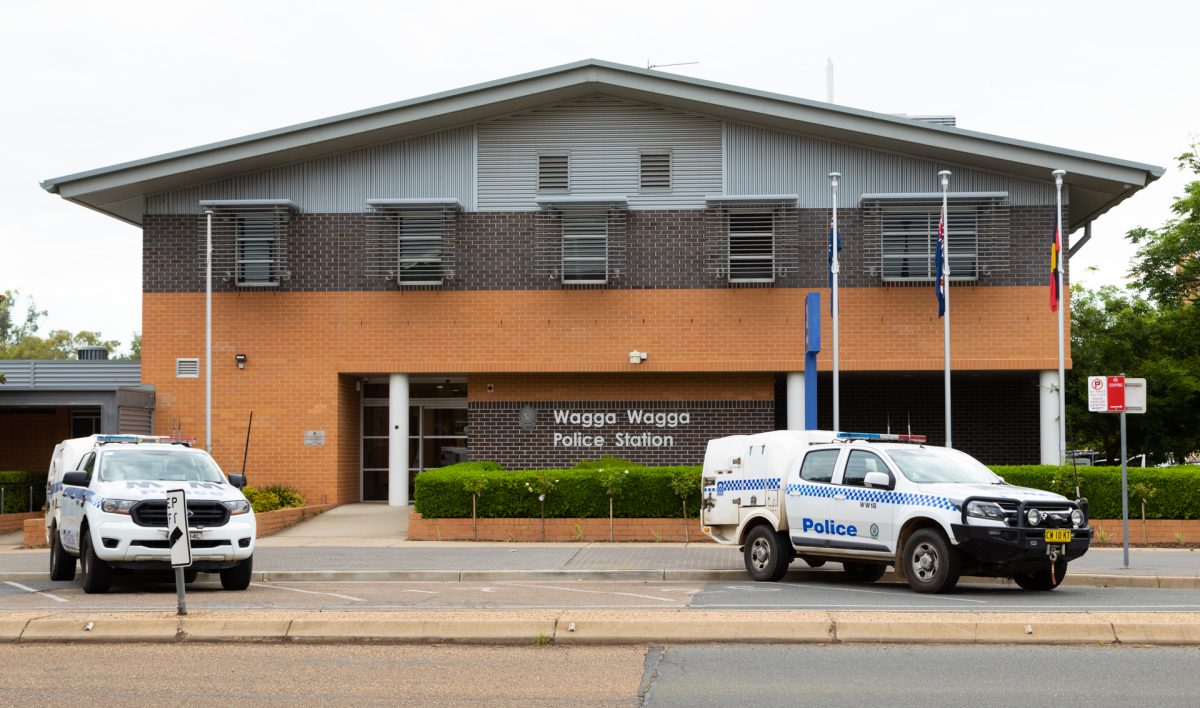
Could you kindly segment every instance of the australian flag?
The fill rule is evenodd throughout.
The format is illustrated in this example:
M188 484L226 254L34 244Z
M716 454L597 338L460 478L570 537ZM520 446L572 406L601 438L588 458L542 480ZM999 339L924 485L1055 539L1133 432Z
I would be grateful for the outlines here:
M935 254L935 291L938 303L938 318L944 317L945 312L945 277L944 272L946 241L946 224L947 216L945 206L943 206L939 223L938 231L937 246Z

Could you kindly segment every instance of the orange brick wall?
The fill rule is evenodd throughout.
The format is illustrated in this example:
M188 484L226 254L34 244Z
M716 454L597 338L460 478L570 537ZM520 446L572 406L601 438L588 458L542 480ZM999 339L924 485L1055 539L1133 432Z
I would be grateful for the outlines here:
M616 392L632 390L613 373L647 377L641 400L651 395L670 400L663 374L721 374L708 389L700 378L680 379L707 399L736 394L740 377L748 376L747 399L770 400L767 373L803 370L804 289L756 289L529 291L257 292L218 293L214 297L213 455L228 472L240 469L248 413L256 412L247 470L252 484L277 482L295 485L312 504L357 501L357 392L351 393L354 376L392 372L477 374L488 371L505 397L538 388L532 373L584 373L575 381ZM1042 287L957 287L952 293L952 351L955 370L1051 369L1056 367L1055 322ZM843 288L842 292L841 363L843 371L941 370L942 330L931 287ZM204 441L204 379L175 379L175 358L204 356L204 299L201 293L145 293L143 303L143 381L157 389L156 433L177 427ZM824 350L818 359L821 370L830 369L831 326L827 317L822 320ZM303 432L325 430L325 446L303 446ZM648 360L635 368L627 362L630 349L650 352ZM547 380L562 394L569 388L570 376ZM247 354L246 369L236 369L234 354Z
M68 408L59 408L48 414L0 414L0 470L14 470L43 472L47 470L55 445L70 436L70 413Z

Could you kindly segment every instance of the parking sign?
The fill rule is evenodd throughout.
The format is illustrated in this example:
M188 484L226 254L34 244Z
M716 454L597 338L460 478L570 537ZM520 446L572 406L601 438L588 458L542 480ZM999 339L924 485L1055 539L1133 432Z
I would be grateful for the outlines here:
M172 567L186 567L192 564L190 541L187 525L187 512L186 497L183 489L167 491L167 516L168 542L171 554Z

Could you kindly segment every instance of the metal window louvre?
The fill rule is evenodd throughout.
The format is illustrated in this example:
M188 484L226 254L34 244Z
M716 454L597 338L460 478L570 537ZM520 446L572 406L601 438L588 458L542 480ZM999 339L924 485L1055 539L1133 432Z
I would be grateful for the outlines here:
M198 358L176 358L176 378L199 378L200 372L200 363Z
M540 154L538 158L538 192L569 192L569 156L565 154Z
M576 208L564 209L548 206L540 210L535 217L536 268L538 272L567 286L608 285L619 283L624 272L627 211L623 206L613 205L607 208L589 209Z
M799 213L793 202L765 198L761 201L738 200L725 202L712 199L706 213L706 227L708 235L707 271L733 285L770 285L783 276L796 270L799 258Z
M410 204L403 200L373 200L369 205L365 250L365 270L368 276L393 279L401 286L442 286L455 277L456 237L459 205L452 200L413 200Z
M212 265L214 275L224 279L236 287L277 287L290 276L287 263L287 231L293 206L285 200L264 200L266 201L201 202L202 206L212 211ZM201 213L198 224L198 264L200 273L204 272L208 217Z
M671 153L667 151L645 151L640 154L640 188L644 190L649 189L671 189Z
M900 195L884 195L888 198L867 197L862 201L863 224L863 260L866 271L887 283L896 285L930 283L935 279L935 255L941 200L932 195ZM1010 238L1008 195L988 194L957 198L952 195L948 201L948 229L951 282L972 283L983 277L1007 272L1010 267Z

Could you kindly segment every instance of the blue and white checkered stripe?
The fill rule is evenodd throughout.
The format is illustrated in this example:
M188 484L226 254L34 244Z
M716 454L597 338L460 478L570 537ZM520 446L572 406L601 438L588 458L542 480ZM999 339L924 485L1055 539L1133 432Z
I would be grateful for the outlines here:
M711 492L715 491L718 496L722 496L726 491L768 491L781 489L781 478L761 478L757 479L739 479L718 481L717 485L702 488L704 492Z
M860 487L805 484L788 484L786 494L822 498L832 498L836 494L843 494L847 500L910 506L923 506L952 511L959 511L959 506L948 498L934 495L904 493L884 490L869 489Z

